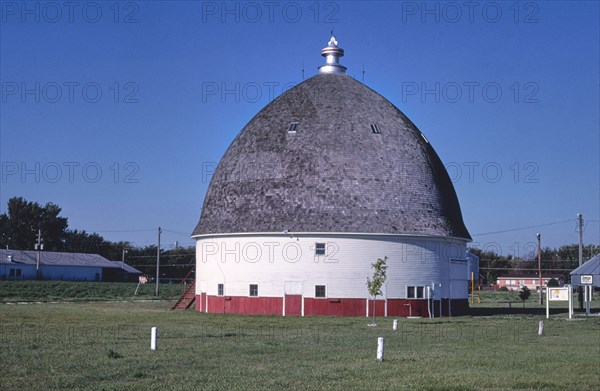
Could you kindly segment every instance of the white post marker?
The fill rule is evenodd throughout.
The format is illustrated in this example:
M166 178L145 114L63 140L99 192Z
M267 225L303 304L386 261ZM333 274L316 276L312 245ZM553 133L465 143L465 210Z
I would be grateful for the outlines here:
M544 321L542 320L539 321L538 335L543 335L544 331Z
M377 359L379 362L383 362L384 358L384 338L382 337L378 337L377 344Z
M568 285L569 290L568 291L568 303L569 309L568 314L569 312L569 319L572 319L573 312L573 308L572 291L572 286L570 285Z
M546 301L546 319L549 319L549 304L551 300L550 299L550 295L548 295L548 297Z
M590 314L590 302L592 297L591 296L592 286L590 285L586 285L584 290L586 307L586 316L589 316Z
M427 298L428 314L430 319L432 318L431 307L431 291L429 286L426 286L426 294Z
M156 351L157 349L157 327L152 327L151 332L151 350Z
M397 331L398 327L398 321L399 320L395 319L393 321L393 331Z

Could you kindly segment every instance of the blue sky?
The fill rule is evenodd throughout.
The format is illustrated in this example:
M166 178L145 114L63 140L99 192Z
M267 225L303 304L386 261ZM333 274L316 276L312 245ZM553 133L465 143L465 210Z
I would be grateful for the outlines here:
M363 81L395 104L423 131L445 163L457 191L466 224L478 246L520 256L530 251L539 231L545 247L577 242L576 213L585 214L584 242L600 244L600 39L598 2L412 2L206 2L184 1L80 2L71 8L63 2L0 2L0 76L1 82L0 131L1 175L0 212L5 212L7 199L20 195L31 201L58 203L69 220L70 227L98 232L110 240L126 240L142 245L155 243L156 227L166 228L163 241L168 249L176 242L191 244L190 234L198 219L211 170L238 132L269 100L303 80L315 74L323 61L320 54L333 28L346 54L342 61L351 76Z

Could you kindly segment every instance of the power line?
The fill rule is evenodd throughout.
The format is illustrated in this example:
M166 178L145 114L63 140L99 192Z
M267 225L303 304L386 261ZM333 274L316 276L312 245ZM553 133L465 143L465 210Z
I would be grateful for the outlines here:
M574 219L568 219L570 220L565 220L559 221L543 224L523 227L511 229L497 231L489 232L474 234L471 236L482 236L495 234L512 232L530 229L543 227L548 226L565 223L574 221L572 220Z
M188 268L192 266L195 266L195 263L191 263L183 264L185 263L179 264L165 264L161 263L160 267L163 268L163 267L182 268ZM130 265L133 266L137 268L139 267L150 268L156 268L156 264L154 263L152 264L134 264Z
M140 229L118 230L87 230L87 232L100 233L120 233L141 232L153 232L157 229L154 228L150 229ZM185 236L189 238L191 236L189 232L185 232L165 229L162 229L163 232L169 232L171 233Z
M480 263L484 262L486 263L502 261L503 262L524 262L531 263L536 262L536 259L523 259L519 258L505 259L479 258ZM543 262L572 262L576 263L579 261L576 259L549 259L545 258L547 259L542 259Z
M196 255L195 254L195 252L183 252L174 254L163 251L163 253L162 253L165 257L176 258L182 258L192 256ZM155 258L155 255L131 255L127 258L129 259L146 258Z
M92 230L88 230L88 232L99 233L107 233L105 232L114 233L118 233L137 232L150 232L150 231L154 232L156 230L154 229L135 229L133 230L104 230L100 231Z
M532 272L536 272L537 274L537 269L518 269L516 270L512 268L495 268L481 267L478 269L483 270L499 270L511 272L516 273ZM570 272L574 269L553 268L544 268L545 271L566 271Z
M180 235L185 236L188 238L190 238L191 237L190 233L186 233L184 232L171 230L165 229L162 230L165 232L167 232Z

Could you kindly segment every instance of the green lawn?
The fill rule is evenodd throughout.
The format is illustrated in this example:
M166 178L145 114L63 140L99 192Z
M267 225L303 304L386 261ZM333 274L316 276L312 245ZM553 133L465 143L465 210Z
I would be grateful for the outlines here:
M155 284L141 284L136 296L134 296L138 283L83 282L47 281L0 281L0 303L26 301L24 302L74 301L141 300L157 299L170 300L176 300L183 292L184 288L182 284L160 284L159 297L155 297Z
M600 390L600 317L567 321L566 314L555 315L546 322L546 335L537 336L538 321L545 317L534 315L499 315L488 317L466 317L435 319L399 319L399 332L391 331L392 319L377 318L378 327L368 327L366 318L295 318L201 314L191 310L180 312L167 311L167 301L130 301L53 304L0 304L0 390L42 390L69 389L88 390L299 389L411 389L450 390L489 389ZM385 362L375 362L377 336L385 336ZM153 325L159 327L159 349L155 352L150 351L150 330Z

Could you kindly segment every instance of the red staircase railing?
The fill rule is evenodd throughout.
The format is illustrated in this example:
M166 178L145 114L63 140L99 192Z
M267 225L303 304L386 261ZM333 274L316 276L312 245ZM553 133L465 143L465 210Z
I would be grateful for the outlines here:
M171 310L184 310L190 307L195 300L195 286L196 280L194 279L189 286L190 287L185 288L184 292L174 305L172 306ZM189 277L194 270L193 267L182 280L182 284L185 286Z

